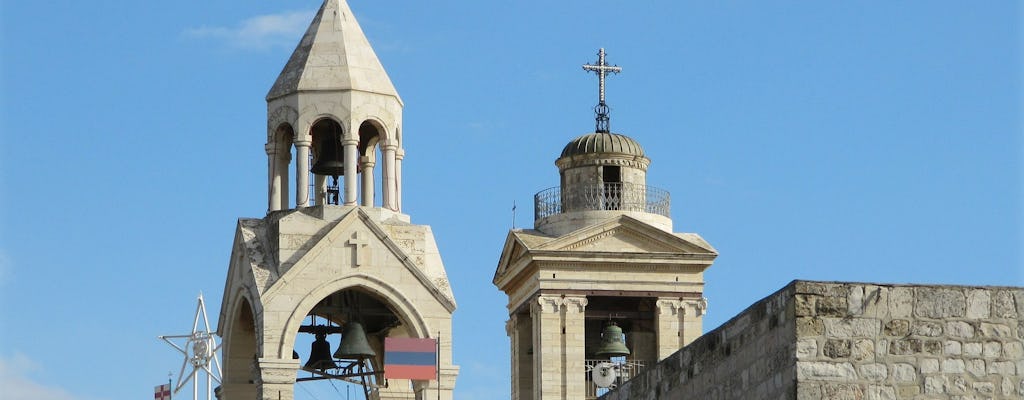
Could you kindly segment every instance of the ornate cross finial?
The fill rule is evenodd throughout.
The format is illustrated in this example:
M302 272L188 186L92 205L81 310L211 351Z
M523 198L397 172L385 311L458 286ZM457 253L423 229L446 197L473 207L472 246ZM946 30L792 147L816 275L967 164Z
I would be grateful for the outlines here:
M615 65L609 66L605 60L605 52L604 48L599 48L597 65L583 64L583 70L597 73L599 80L599 103L595 108L597 126L595 131L601 133L606 133L610 132L609 109L605 102L605 81L607 73L617 73L621 72L622 68Z

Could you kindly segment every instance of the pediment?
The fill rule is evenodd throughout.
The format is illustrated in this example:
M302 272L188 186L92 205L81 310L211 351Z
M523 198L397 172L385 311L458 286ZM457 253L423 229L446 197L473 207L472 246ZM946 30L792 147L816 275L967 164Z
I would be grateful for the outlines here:
M696 234L675 234L667 232L627 216L621 216L603 223L583 228L538 246L535 250L586 252L656 253L675 253L716 255L716 251Z
M447 308L454 310L455 302L442 264L428 228L424 228L428 233L419 238L404 236L398 231L380 225L361 210L355 209L337 221L328 224L319 230L318 234L303 246L309 249L300 254L269 290L267 294L286 289L282 288L305 281L316 281L318 276L329 276L334 277L348 275L373 276L398 286L414 282L426 288Z

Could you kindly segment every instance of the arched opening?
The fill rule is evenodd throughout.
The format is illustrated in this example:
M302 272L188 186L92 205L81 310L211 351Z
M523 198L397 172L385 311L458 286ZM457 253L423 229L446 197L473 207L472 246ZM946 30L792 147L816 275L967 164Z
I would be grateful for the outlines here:
M273 146L270 150L269 173L270 184L269 193L269 210L273 211L289 208L289 192L293 189L289 177L289 167L292 157L292 151L295 138L294 130L290 124L282 123L275 130L272 142Z
M257 391L256 361L259 356L256 325L252 308L248 300L242 297L235 308L231 322L230 333L224 342L225 346L224 351L225 360L222 383L223 390L231 392L230 398L255 398Z
M381 391L389 393L403 392L412 393L413 389L410 381L393 379L386 383L383 377L384 363L384 338L389 337L410 337L408 324L395 309L383 298L366 288L355 286L337 291L319 301L305 317L295 336L294 347L300 368L296 376L297 393L305 393L315 398L327 398L343 394L348 395L355 394L357 398L378 398ZM358 362L365 362L365 366L359 367Z
M383 205L376 194L384 192L383 179L379 180L374 176L383 177L382 170L384 166L377 160L382 160L380 146L384 131L380 124L373 120L363 122L360 126L358 132L359 136L358 153L360 157L358 161L358 169L361 175L360 190L360 205L370 207Z
M340 123L328 118L322 118L313 124L310 131L312 141L310 159L310 172L313 178L311 191L314 195L313 204L341 204L343 200L340 189L339 176L344 175L344 154L342 144L343 131Z

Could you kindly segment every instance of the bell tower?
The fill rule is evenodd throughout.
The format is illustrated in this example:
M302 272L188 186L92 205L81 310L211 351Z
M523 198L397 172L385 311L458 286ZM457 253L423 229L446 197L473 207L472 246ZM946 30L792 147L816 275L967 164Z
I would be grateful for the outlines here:
M403 103L345 0L325 0L267 95L267 215L263 218L239 218L234 238L217 331L223 339L224 365L222 386L216 392L220 399L291 400L296 386L312 380L336 379L361 384L368 399L450 399L459 369L451 360L452 314L457 306L430 226L416 225L402 212L401 183ZM385 379L385 341L400 338L438 339L435 379Z
M605 102L605 79L608 73L618 73L622 68L608 65L602 48L595 64L582 67L599 75L599 102L596 108L596 131L575 138L566 145L555 162L560 174L560 185L535 194L535 228L509 231L492 283L509 296L506 330L511 342L512 400L594 399L608 387L626 379L671 354L701 335L706 302L703 293L703 273L718 255L715 249L695 233L673 233L669 192L645 184L650 162L639 143L628 136L610 132L609 108Z

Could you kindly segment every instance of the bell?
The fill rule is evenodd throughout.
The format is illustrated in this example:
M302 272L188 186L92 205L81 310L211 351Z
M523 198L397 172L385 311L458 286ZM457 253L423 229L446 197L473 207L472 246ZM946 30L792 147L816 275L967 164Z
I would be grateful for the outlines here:
M604 328L600 345L595 354L600 357L608 357L608 358L629 356L630 350L625 346L624 339L624 335L622 330L615 322L611 322Z
M343 359L363 359L373 357L376 355L375 351L371 348L367 340L363 326L358 322L349 322L345 327L341 341L337 350L334 354L334 358Z
M310 356L303 368L305 370L325 370L337 367L331 357L330 348L330 344L326 340L326 334L321 333L317 333L314 341L311 346Z
M325 132L318 132L313 136L316 140L316 158L311 170L314 174L332 176L340 176L344 174L344 158L343 149L340 142L339 132L323 131Z

